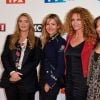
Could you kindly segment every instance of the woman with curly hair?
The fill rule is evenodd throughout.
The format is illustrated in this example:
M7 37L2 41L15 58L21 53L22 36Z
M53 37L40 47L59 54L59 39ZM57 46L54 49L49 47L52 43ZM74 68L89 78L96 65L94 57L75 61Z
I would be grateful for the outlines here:
M8 35L6 41L4 49L2 53L1 58L4 69L3 75L2 76L0 85L5 89L6 97L7 95L7 100L34 100L35 91L39 88L38 87L37 72L36 68L39 62L40 58L39 59L41 52L39 39L36 37L35 36L34 31L34 27L33 22L30 16L26 13L21 13L23 14L20 14L17 20L15 32L11 35Z
M93 25L93 18L91 14L87 9L80 7L76 7L72 9L71 9L66 16L64 25L65 29L68 34L67 43L65 49L65 54L66 72L66 88L65 86L66 98L68 100L86 100L87 89L86 82L88 70L88 67L89 57L91 53L95 43L96 39L96 34Z

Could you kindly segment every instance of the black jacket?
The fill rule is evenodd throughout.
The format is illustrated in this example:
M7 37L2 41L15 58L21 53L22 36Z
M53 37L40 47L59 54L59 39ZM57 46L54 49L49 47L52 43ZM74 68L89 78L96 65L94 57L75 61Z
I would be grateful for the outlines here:
M8 36L7 37L5 45L3 52L1 56L1 60L4 68L4 72L3 72L0 84L0 86L6 88L4 87L9 87L15 85L23 91L30 92L35 92L37 90L38 86L37 71L36 69L38 64L39 64L40 58L41 53L40 42L39 38L36 37L36 44L34 48L30 49L27 42L27 46L25 51L23 60L22 65L22 66L21 70L18 71L24 75L20 76L23 78L19 81L15 83L11 83L9 80L10 75L9 75L11 71L12 71L16 70L15 63L15 48L14 50L10 50L9 47L9 41L11 37L11 35L10 35Z
M49 39L49 40L43 49L43 53L41 54L43 54L41 63L40 72L40 85L43 84L48 83L52 88L59 80L60 79L63 77L65 68L64 55L64 49L66 42L60 35L56 35L58 36L55 36Z

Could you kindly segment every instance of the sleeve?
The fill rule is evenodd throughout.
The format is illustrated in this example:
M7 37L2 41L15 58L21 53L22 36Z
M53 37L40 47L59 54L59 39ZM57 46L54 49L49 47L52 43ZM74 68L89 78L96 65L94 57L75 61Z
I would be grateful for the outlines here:
M11 52L9 48L9 41L11 36L9 34L6 39L3 51L1 55L1 60L4 68L9 74L10 72L15 70L15 67L13 63L12 62L11 56L10 52Z
M56 52L57 56L57 60L55 61L57 61L57 65L55 70L52 70L52 72L49 77L51 78L47 78L50 80L47 80L47 83L52 87L56 84L57 80L61 78L64 74L65 70L65 66L64 55L65 41L66 40L62 41L59 41L57 44L57 54ZM52 64L51 66L53 67Z
M93 61L93 53L92 53L89 60L88 72L87 79L87 85L89 85L90 80L93 74L93 64L94 66Z

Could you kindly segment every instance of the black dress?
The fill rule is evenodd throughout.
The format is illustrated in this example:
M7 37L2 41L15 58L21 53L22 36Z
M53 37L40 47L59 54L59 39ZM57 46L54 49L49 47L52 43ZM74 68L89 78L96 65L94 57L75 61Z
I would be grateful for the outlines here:
M67 66L66 79L66 81L67 85L66 83L67 100L85 100L86 96L86 84L85 80L86 81L83 76L82 66L81 55L82 50L85 42L84 41L78 45L74 47L70 46L72 45L70 43L69 46L66 52Z

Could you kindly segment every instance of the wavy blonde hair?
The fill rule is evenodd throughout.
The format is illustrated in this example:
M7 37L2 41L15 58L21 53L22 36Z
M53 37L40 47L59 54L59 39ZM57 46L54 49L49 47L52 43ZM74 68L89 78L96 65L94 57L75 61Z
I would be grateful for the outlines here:
M64 28L66 33L67 32L69 34L73 34L74 32L71 22L72 18L71 20L73 14L77 14L80 15L83 25L83 29L84 27L83 31L84 29L83 34L83 35L86 40L88 40L92 41L90 40L96 38L96 34L95 30L93 26L93 23L94 19L90 12L86 9L81 7L76 7L72 9L67 13L67 15L65 17Z
M54 19L59 27L57 34L63 34L64 32L63 24L62 23L58 15L54 14L48 14L44 19L42 23L42 34L40 38L41 39L42 47L44 47L49 38L49 36L48 31L47 33L45 26L46 28L47 20L50 19Z
M9 47L11 50L14 49L15 49L15 45L18 40L20 36L20 29L18 23L21 17L24 16L28 18L29 24L29 31L27 39L28 39L29 44L29 48L34 48L35 42L35 38L34 29L34 25L32 19L30 15L26 13L23 13L19 15L17 19L15 30L12 36L11 37Z

